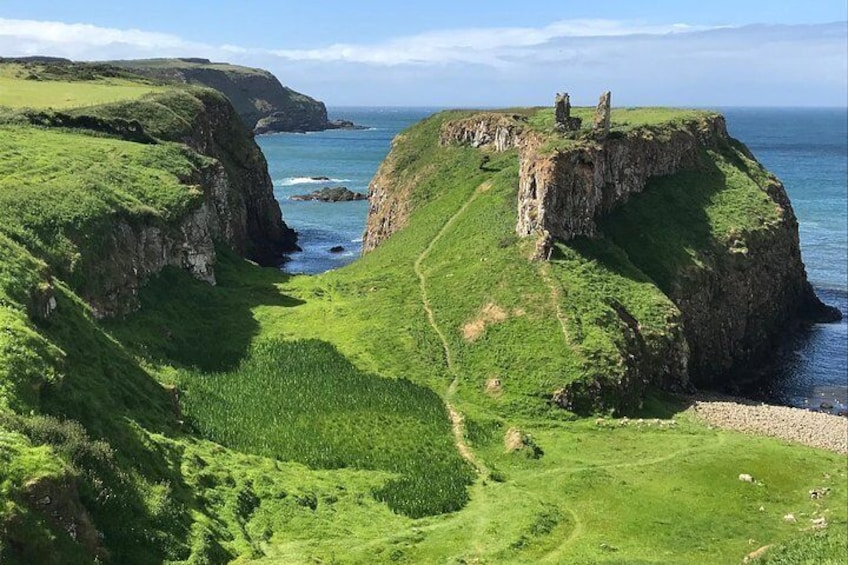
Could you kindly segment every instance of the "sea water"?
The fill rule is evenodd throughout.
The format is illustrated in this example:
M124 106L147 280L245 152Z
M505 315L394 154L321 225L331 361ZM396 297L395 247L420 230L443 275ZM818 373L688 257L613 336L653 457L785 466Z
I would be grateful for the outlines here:
M352 191L367 194L368 185L377 168L388 152L393 138L400 131L437 111L433 108L344 108L329 112L331 119L344 118L366 127L360 130L333 130L303 134L284 133L256 137L265 155L274 184L275 194L281 205L286 223L298 232L298 244L303 251L291 254L284 268L288 273L316 274L348 264L360 255L368 206L366 201L335 202L301 201L290 200L292 196L306 194L326 186L344 186ZM330 249L341 245L344 251L332 253ZM331 180L314 180L315 177L326 177Z
M778 109L723 108L730 134L745 143L763 165L779 177L786 187L798 220L802 254L808 276L818 295L825 303L836 306L848 317L848 108L782 108ZM769 401L837 412L848 410L848 320L844 319L839 323L815 325L789 339L775 354L778 362L762 382L769 384L749 386L744 392L748 395Z
M328 186L342 186L366 194L369 181L388 152L394 135L439 109L433 108L331 108L331 118L349 119L368 128L361 130L336 130L306 134L275 134L256 138L265 154L286 222L298 232L302 252L292 254L284 267L287 272L314 274L341 267L359 257L367 210L367 201L331 203L293 201L290 197ZM798 218L802 252L810 280L821 299L848 314L848 109L722 108L731 135L744 142L767 168L776 174L785 185ZM752 384L741 390L747 395L773 402L815 408L832 406L831 411L845 410L848 403L848 326L844 320L840 323L814 326L793 336L772 356L778 361L764 380L768 385ZM336 245L344 248L339 254L329 252ZM313 177L329 177L329 181L313 180Z

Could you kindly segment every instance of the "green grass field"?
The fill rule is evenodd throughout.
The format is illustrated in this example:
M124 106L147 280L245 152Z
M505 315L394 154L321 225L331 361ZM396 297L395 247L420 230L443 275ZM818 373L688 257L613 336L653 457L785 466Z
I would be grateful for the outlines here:
M95 106L119 101L134 100L148 94L162 92L168 89L144 81L117 77L98 77L91 80L54 80L50 77L40 78L38 69L32 70L19 65L9 64L1 64L0 69L0 106L15 108L29 108L42 109L46 108L63 109Z
M409 190L413 203L409 224L372 253L343 269L312 277L293 277L254 265L220 248L214 288L169 267L140 292L138 313L120 319L98 322L77 294L79 283L69 267L97 250L97 227L117 213L165 223L196 203L197 193L184 180L201 162L174 143L142 145L80 132L5 125L0 132L0 203L5 219L0 228L0 402L0 562L46 562L85 556L82 547L31 507L28 491L71 480L112 562L428 563L732 563L764 545L778 544L765 562L841 562L848 537L848 494L845 457L780 441L715 430L695 420L678 398L652 393L624 419L607 404L600 420L564 410L549 401L566 383L618 382L630 371L627 337L612 300L639 319L645 341L660 358L679 343L678 310L664 292L679 272L744 228L767 230L775 212L760 187L765 177L734 148L714 157L715 175L676 175L653 182L646 193L619 210L600 238L559 245L550 263L528 262L531 243L515 238L516 153L494 154L483 171L477 149L438 146L439 127L458 113L444 113L412 127L394 149L400 190ZM171 91L130 103L122 100L90 111L102 118L140 119L159 139L178 135L202 100L190 92ZM686 117L666 110L643 109L613 117L630 127ZM636 234L654 243L657 253L639 255ZM57 302L49 318L38 313L48 294ZM822 534L809 530L818 515L830 524ZM699 230L682 239L691 215L697 215ZM827 497L812 500L809 489L830 487ZM547 115L530 113L530 122L544 127ZM94 234L90 245L79 245L78 232ZM754 475L756 483L738 481L740 472ZM655 222L676 213L681 221Z

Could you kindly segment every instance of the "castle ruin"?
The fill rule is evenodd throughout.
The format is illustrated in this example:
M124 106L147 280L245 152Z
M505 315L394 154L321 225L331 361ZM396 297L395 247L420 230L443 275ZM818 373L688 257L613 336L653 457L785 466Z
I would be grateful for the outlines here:
M557 93L555 101L555 112L556 128L561 131L578 131L581 127L583 121L579 118L570 116L571 105L570 104L570 98L568 93Z
M611 92L606 90L600 97L599 102L596 108L593 124L594 135L600 139L606 138L608 135L610 130L611 98Z

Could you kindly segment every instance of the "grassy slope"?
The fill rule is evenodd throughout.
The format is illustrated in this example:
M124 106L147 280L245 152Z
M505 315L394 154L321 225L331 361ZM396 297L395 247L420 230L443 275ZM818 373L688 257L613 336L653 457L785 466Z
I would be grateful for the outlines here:
M175 281L155 282L145 294L149 301L138 315L113 329L123 342L137 338L157 364L197 364L223 347L224 359L213 361L229 367L265 338L316 339L331 343L362 370L391 377L405 377L445 394L455 372L460 375L456 403L466 415L468 437L495 477L472 487L470 503L459 513L415 520L385 514L365 524L327 521L320 539L304 530L277 534L265 549L269 561L303 561L315 557L350 562L441 562L476 558L491 562L733 562L761 545L792 536L799 528L782 521L785 512L809 513L827 508L837 531L845 526L844 458L778 442L711 430L679 414L674 426L667 419L683 410L666 401L647 407L646 415L663 417L662 424L596 426L591 420L559 421L573 416L548 408L544 397L564 380L584 378L594 370L615 370L621 357L621 336L606 300L614 295L650 330L661 332L676 309L649 278L630 263L626 254L607 239L563 246L549 269L560 293L552 293L540 268L524 260L525 247L512 236L515 176L514 153L492 158L488 172L479 171L480 154L471 149L441 148L433 141L444 115L417 125L398 150L410 178L426 170L415 190L417 206L408 226L374 252L347 268L318 276L288 278L228 262L228 279L196 300L221 313L248 307L251 336L212 335L202 329L213 317L210 311L193 318L194 303L170 293ZM751 178L717 187L712 178L694 179L682 176L677 189L660 184L653 188L688 193L703 209L718 240L735 226L750 225L757 205L765 218L770 212ZM502 438L510 426L531 434L545 454L541 459L504 453ZM476 342L465 341L460 330L490 302L508 312L507 319L488 326ZM446 337L457 370L447 368L440 340L425 316L416 264L423 275L437 325ZM280 308L254 296L271 283L293 301ZM820 506L808 499L807 490L825 482L835 490ZM483 393L486 379L501 378L503 390L493 397ZM246 385L223 398L249 404ZM753 487L735 477L748 471L764 484ZM249 372L238 370L225 378L258 379ZM173 332L167 339L151 335L165 325ZM565 334L556 317L557 300L565 320Z
M118 77L112 77L89 81L73 80L72 76L64 80L44 80L40 78L38 70L33 71L20 65L10 64L2 64L0 71L0 105L15 108L48 108L61 109L94 106L122 100L134 100L151 93L162 92L165 88L140 80Z
M390 511L371 494L378 490L387 498L410 478L372 470L371 474L342 470L315 472L300 465L241 455L182 432L171 394L111 336L103 331L71 288L78 286L79 262L93 256L115 218L170 221L199 202L199 191L184 182L204 160L174 143L142 145L80 131L34 129L7 112L0 140L2 163L0 197L4 220L0 228L0 317L4 330L0 335L0 500L0 521L4 539L0 543L0 562L54 562L81 557L67 533L54 527L26 501L28 488L46 478L75 479L80 497L103 536L108 553L115 562L144 563L190 559L215 562L260 552L259 547L276 529L334 514L337 507L360 523L373 513ZM130 102L126 91L103 79L85 80L55 81L46 87L68 88L84 98L92 88L102 89L110 104L71 112L140 120L150 134L179 139L200 104L192 90L170 90ZM434 461L455 466L447 479L457 482L461 504L469 474L452 448L446 417L423 419L441 453L429 453ZM47 320L38 313L49 295L55 295L57 310ZM0 105L14 103L20 90L2 93ZM444 414L437 396L430 394L429 406ZM275 292L266 304L282 305L286 301ZM194 285L194 297L212 289L203 285ZM16 89L30 84L20 79L13 82ZM253 519L251 533L245 529L248 517ZM427 402L414 404L426 410Z
M8 329L0 338L0 387L6 408L0 410L0 456L16 463L1 475L2 518L36 516L24 509L20 488L37 477L68 473L77 477L81 497L104 535L107 548L117 562L157 562L164 559L220 562L240 555L278 562L445 562L477 559L487 562L733 562L752 549L749 539L764 543L789 539L799 527L783 523L782 514L828 510L833 529L845 528L845 458L781 443L711 430L678 415L678 425L598 425L547 407L545 399L556 386L620 363L621 331L611 323L607 297L614 295L658 333L675 308L611 241L566 246L547 272L525 261L526 246L513 237L515 154L500 155L479 171L480 154L471 149L441 148L434 142L443 115L416 126L398 152L414 184L416 207L410 226L354 266L316 277L289 278L222 253L218 287L209 287L180 272L166 271L142 293L142 311L126 320L99 325L67 285L55 282L59 309L46 321L31 317L32 297L47 281L41 248L18 235L51 216L46 208L0 239L0 312ZM466 490L469 470L454 449L445 410L437 395L449 395L466 417L467 439L492 473ZM51 136L94 149L100 142L133 162L131 143L10 127L22 151L59 151ZM545 455L505 454L501 438L510 426L531 434ZM475 342L464 339L462 329L492 302L509 315L505 320L487 325ZM50 551L48 525L35 521L23 530L34 551ZM149 206L145 180L129 176L121 186ZM733 206L712 197L708 217L733 218ZM680 409L666 401L648 405L647 412L667 418ZM174 172L169 159L148 161L153 177ZM176 412L172 395L159 382L181 386L183 415ZM809 501L808 489L829 485L833 492L821 501ZM501 378L503 391L493 397L483 393L486 380ZM23 181L19 205L42 198ZM427 323L421 290L429 297L436 328ZM268 388L277 391L272 405L286 410L281 421L269 407ZM444 508L438 496L460 512L416 518ZM763 485L738 482L739 472L752 473ZM439 329L454 362L448 368ZM306 403L295 398L306 386L311 390ZM135 200L123 195L119 205L132 209ZM100 186L95 172L83 188ZM162 213L178 207L165 198ZM447 387L456 378L455 396Z

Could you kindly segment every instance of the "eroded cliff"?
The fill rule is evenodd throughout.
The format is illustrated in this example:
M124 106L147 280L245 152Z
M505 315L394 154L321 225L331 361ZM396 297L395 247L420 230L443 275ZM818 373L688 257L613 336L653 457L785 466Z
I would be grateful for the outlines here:
M245 67L223 63L214 63L206 59L192 58L176 59L155 59L115 61L111 63L142 75L172 82L204 86L218 90L228 97L247 128L258 133L323 131L337 126L334 122L329 121L325 104L285 86L271 73L265 70Z
M516 161L515 234L532 242L528 254L538 261L552 258L558 245L586 237L614 245L678 307L679 318L669 318L665 335L646 337L641 320L612 297L610 311L618 318L624 342L624 373L612 381L601 375L572 383L555 392L554 400L569 408L594 397L614 398L652 382L672 389L719 384L733 378L733 374L763 361L781 334L802 321L835 319L840 314L820 303L809 285L800 253L797 221L782 184L758 164L747 149L728 135L723 116L711 112L622 110L613 113L611 129L556 129L545 110L509 112L455 113L440 116L437 142L446 149L468 147L478 151L481 172L496 159ZM372 250L403 228L422 203L420 192L435 162L412 173L406 167L412 158L403 134L371 183L369 219L364 236L364 253Z
M126 312L137 306L137 292L149 277L169 265L185 269L198 279L215 285L216 245L223 245L263 265L280 265L284 252L296 249L296 234L284 224L263 155L225 96L210 89L187 87L150 95L140 99L58 112L25 110L8 118L12 123L5 135L8 164L27 174L5 179L9 187L0 196L2 208L32 207L36 201L40 211L14 217L5 229L49 264L56 277L67 281L92 307L96 315L103 318ZM41 175L37 163L45 160L56 173ZM80 167L90 157L98 166ZM37 128L15 125L22 122L42 126Z

